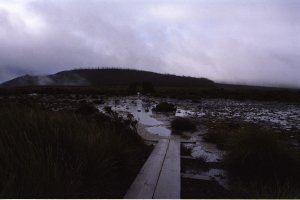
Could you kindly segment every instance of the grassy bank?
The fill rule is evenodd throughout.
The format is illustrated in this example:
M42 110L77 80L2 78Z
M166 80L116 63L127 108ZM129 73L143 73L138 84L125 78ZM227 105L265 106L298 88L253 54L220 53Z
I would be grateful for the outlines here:
M141 139L137 134L135 128L135 123L130 120L123 120L116 115L107 116L97 113L90 115L83 115L72 113L44 111L38 108L31 108L13 105L1 105L0 111L0 198L122 198L127 189L135 177L147 156L149 152L149 148L145 146Z

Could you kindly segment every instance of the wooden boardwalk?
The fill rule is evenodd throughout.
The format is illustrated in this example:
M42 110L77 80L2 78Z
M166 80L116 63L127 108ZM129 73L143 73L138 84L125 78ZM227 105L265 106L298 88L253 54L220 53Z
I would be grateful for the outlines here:
M169 139L160 139L155 147L153 151L139 173L131 186L124 197L124 198L129 199L149 199L153 198L158 199L180 199L181 182L180 177L180 140L174 136Z

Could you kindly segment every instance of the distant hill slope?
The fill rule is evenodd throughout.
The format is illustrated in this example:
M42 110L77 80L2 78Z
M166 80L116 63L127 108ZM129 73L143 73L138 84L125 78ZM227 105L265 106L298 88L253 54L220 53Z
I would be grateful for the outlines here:
M51 75L45 76L33 76L27 75L16 78L6 82L2 83L1 86L11 87L18 86L35 86L39 85L72 86L101 86L128 85L134 82L141 83L144 81L148 81L152 82L156 86L166 86L199 87L214 87L215 83L209 79L203 78L199 78L180 76L166 74L162 74L146 71L142 71L130 69L78 69L74 70L64 71Z

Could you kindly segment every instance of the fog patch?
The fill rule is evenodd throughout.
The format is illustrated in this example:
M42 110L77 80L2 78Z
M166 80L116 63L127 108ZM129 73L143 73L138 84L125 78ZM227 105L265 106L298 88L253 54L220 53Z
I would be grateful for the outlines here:
M54 85L54 81L50 78L47 76L38 76L37 79L37 85L41 86L48 85Z

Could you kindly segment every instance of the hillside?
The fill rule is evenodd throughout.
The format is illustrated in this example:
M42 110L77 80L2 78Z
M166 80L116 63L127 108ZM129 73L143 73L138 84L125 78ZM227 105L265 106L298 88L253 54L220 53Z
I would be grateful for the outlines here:
M49 85L60 86L121 86L128 85L134 82L141 83L145 81L151 82L154 86L197 87L206 87L210 88L215 86L214 82L208 79L204 78L199 78L180 76L165 74L161 74L147 71L143 71L128 69L75 69L77 70L63 71L52 75L44 76L33 76L27 75L16 78L6 82L2 83L1 86L9 87L22 86L45 86Z

